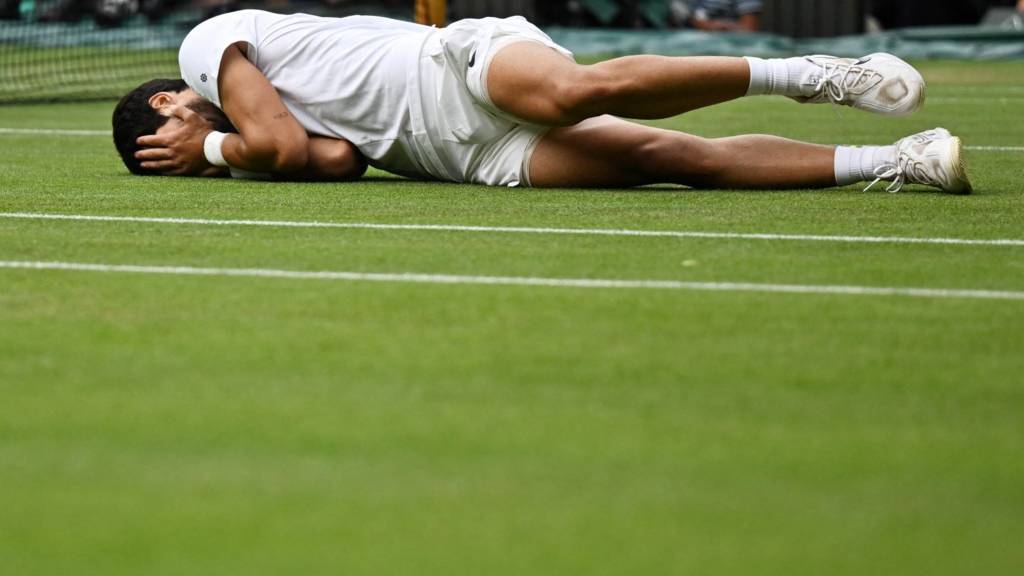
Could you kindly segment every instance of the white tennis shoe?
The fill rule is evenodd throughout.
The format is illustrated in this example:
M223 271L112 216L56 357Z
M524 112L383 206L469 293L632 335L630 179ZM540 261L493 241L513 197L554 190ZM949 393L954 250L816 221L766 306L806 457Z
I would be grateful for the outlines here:
M926 84L919 72L906 62L893 55L885 53L875 53L856 60L824 55L805 56L806 60L812 64L801 80L801 85L815 92L812 96L794 97L797 101L805 103L834 103L889 116L907 116L917 111L924 105Z
M937 128L901 139L896 144L897 155L896 162L879 166L875 172L876 180L867 187L866 191L882 180L891 180L892 184L886 190L893 193L899 192L906 183L932 186L953 194L970 194L972 190L962 155L962 144L960 138L953 136L947 129Z

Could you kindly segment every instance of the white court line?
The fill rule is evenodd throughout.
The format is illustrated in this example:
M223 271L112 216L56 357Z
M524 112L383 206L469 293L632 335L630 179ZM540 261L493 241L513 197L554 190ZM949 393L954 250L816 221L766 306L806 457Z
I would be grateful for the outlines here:
M950 95L948 96L933 96L927 98L927 103L932 104L941 103L939 104L951 103L967 103L990 104L1016 105L1020 103L1024 103L1024 96L998 97L966 96L960 96Z
M61 129L40 129L18 128L4 128L0 127L0 135L6 134L17 135L49 135L72 136L111 136L112 132L104 130L83 130ZM966 146L966 150L981 151L1024 152L1024 146Z
M120 216L110 216L13 212L7 213L0 212L0 218L36 220L52 220L199 225L214 226L249 226L272 227L389 230L418 231L443 231L493 233L642 237L757 240L774 241L811 241L815 242L919 244L985 246L1024 246L1024 239L979 239L912 237L814 235L755 233L615 229L596 229L484 226L433 224L399 224L298 221L234 220Z
M965 149L973 151L990 151L1013 152L1024 152L1024 146L965 146Z
M951 94L949 95L968 94L994 94L998 95L1004 92L1015 93L1024 92L1024 85L963 85L959 86L949 85L945 85L938 88L942 95Z
M15 269L115 273L154 274L189 276L270 278L282 279L425 284L449 284L570 288L636 289L736 292L870 296L898 296L918 298L995 300L1024 301L1024 291L1005 291L829 285L770 284L723 282L694 282L663 280L634 280L490 276L407 273L371 273L340 271L302 271L271 269L233 268L203 268L182 266L115 265L88 263L29 261L0 261L0 269Z
M40 129L18 128L4 128L0 127L0 134L25 135L50 135L73 136L111 136L112 132L108 130L84 130L62 129Z

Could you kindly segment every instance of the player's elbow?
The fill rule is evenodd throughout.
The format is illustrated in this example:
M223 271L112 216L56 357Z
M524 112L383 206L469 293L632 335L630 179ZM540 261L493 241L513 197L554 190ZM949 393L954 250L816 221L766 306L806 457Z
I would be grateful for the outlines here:
M309 156L307 147L304 143L303 145L297 145L279 146L275 151L272 161L272 166L273 172L282 173L296 172L306 167L309 161Z
M274 139L274 171L279 173L294 172L304 169L309 162L309 139L304 130L301 129Z

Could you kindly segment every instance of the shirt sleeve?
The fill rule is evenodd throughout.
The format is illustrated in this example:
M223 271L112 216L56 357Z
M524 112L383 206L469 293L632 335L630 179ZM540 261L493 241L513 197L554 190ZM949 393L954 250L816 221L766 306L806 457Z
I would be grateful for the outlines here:
M248 44L249 58L257 45L256 20L255 11L243 10L211 18L199 24L185 38L179 50L178 58L181 75L186 84L201 96L220 108L221 104L218 83L219 69L224 52L232 45L241 42Z

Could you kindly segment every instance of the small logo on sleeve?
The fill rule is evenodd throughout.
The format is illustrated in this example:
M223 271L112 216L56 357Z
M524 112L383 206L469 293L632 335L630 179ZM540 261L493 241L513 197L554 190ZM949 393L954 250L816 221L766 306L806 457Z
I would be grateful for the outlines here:
M204 73L203 72L200 76L200 80L204 83L206 83L208 79L207 75Z

